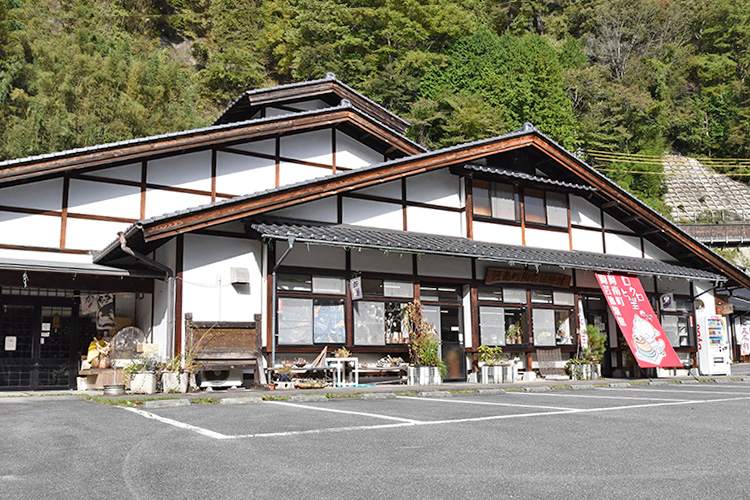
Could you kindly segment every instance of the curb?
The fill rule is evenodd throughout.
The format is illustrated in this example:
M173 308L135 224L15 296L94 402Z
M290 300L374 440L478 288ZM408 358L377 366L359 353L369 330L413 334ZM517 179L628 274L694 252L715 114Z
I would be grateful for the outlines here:
M299 402L315 402L326 401L329 399L324 395L293 395L288 398L288 401ZM330 399L335 399L334 397Z
M423 392L418 392L417 395L421 397L434 398L441 398L452 397L452 393L448 391L425 391Z
M262 403L263 399L260 397L239 397L235 398L224 398L220 399L219 404L231 405L250 404L255 404Z
M365 393L360 396L361 399L371 399L375 400L390 399L396 399L396 393Z
M187 399L178 399L174 400L160 400L144 401L141 407L147 409L171 408L175 407L188 406L192 403Z

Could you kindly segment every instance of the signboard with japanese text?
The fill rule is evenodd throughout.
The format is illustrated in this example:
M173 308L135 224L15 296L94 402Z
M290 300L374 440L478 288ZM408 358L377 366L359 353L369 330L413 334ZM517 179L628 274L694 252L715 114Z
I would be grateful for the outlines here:
M638 364L641 368L666 367L682 367L683 365L671 345L660 323L638 278L634 277L612 274L596 274L597 281L604 294L610 309Z

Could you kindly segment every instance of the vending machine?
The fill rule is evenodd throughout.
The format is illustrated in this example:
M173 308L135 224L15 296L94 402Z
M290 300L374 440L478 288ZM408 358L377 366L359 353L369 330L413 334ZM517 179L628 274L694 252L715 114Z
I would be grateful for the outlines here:
M704 322L699 321L697 327L698 349L698 362L699 370L702 375L730 375L731 367L730 342L728 330L723 316L717 315L710 315L706 317Z

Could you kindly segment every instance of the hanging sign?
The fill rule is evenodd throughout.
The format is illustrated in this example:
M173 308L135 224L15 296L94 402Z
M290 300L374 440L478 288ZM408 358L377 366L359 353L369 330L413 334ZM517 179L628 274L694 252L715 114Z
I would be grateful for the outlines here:
M578 302L578 327L580 339L580 347L584 349L588 347L588 341L587 326L585 316L583 308L583 302L579 297Z
M362 277L356 277L349 280L350 285L350 289L351 295L352 300L358 300L363 297L362 286Z
M750 355L750 325L741 325L737 333L737 341L740 345L740 352L741 356L746 356Z
M571 276L566 274L546 273L538 273L534 271L517 269L488 268L485 278L485 284L490 285L504 283L519 283L551 286L560 287L569 287L571 283Z
M682 367L683 365L668 340L658 319L638 278L613 274L608 275L596 273L597 281L605 296L611 310L636 360L641 368L666 367Z

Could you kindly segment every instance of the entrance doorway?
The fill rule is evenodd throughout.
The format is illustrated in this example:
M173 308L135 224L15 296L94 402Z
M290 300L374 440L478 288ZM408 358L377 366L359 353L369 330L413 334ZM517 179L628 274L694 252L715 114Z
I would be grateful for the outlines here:
M466 368L461 299L461 287L453 285L421 285L420 294L423 305L423 313L426 320L434 325L439 336L440 342L441 358L446 365L447 371L446 381L466 381Z
M34 298L14 297L10 299L3 299L0 305L0 339L3 343L3 347L0 351L0 390L66 389L72 387L75 380L78 351L78 326L77 307L71 304L71 300L59 299L48 299L44 301Z

